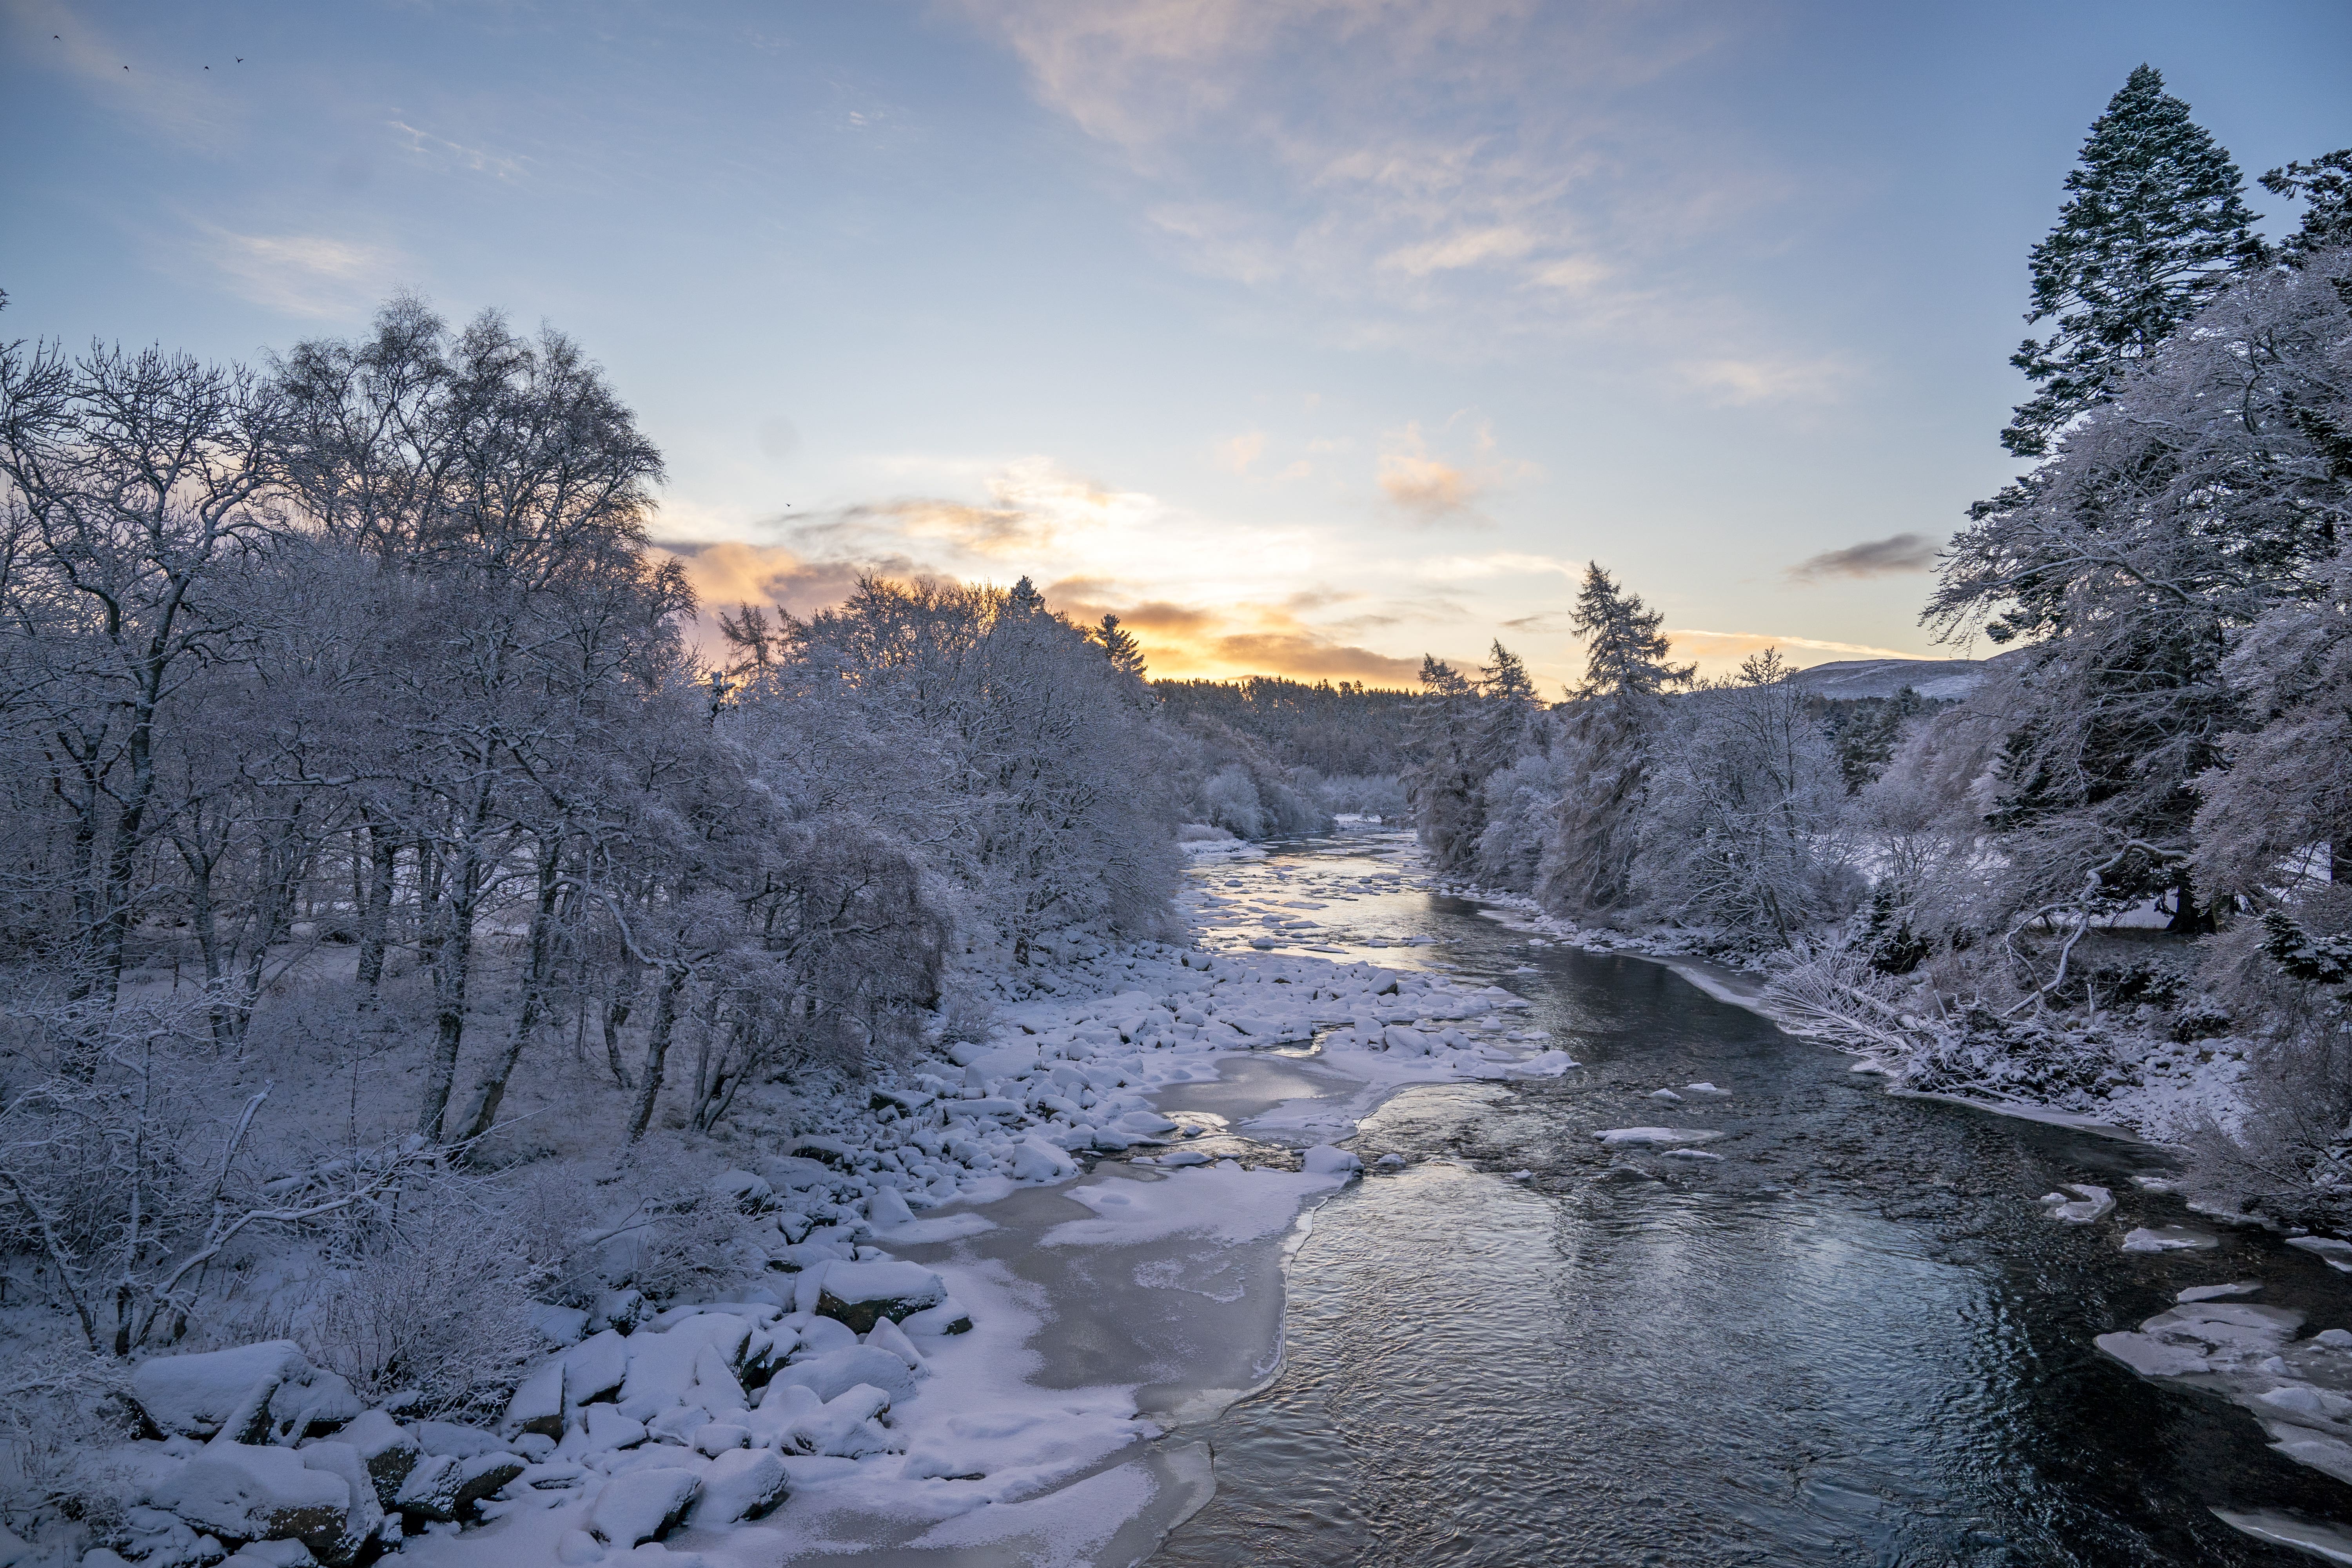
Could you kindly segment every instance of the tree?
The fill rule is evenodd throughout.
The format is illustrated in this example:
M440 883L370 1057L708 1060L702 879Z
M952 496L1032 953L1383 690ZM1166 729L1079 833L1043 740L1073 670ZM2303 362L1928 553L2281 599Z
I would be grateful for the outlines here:
M2090 412L2042 468L1973 511L1974 524L1955 540L1925 618L1948 637L1979 626L1997 641L2024 640L2014 679L1988 683L1968 706L1997 702L2007 734L1992 823L2002 833L2001 900L2013 919L2117 909L2157 893L2169 897L2176 930L2198 931L2210 923L2189 878L2199 778L2228 763L2229 734L2245 731L2245 700L2269 679L2233 660L2253 628L2294 605L2318 606L2336 590L2332 564L2352 523L2352 308L2344 296L2352 255L2338 249L2300 268L2267 268L2247 276L2126 375L2113 402ZM2250 862L2231 858L2233 883Z
M2010 361L2042 389L2018 406L2001 441L2014 456L2045 456L2053 437L2083 412L2112 397L2129 364L2149 354L2263 250L2242 197L2242 176L2224 150L2190 119L2188 104L2164 92L2161 74L2145 63L2134 70L2093 127L2064 187L2071 194L2053 231L2032 250L2032 301L2027 322L2056 321L2047 339L2028 338Z
M2307 202L2301 226L2283 246L2286 258L2296 265L2316 251L2352 244L2352 147L2269 171L2260 177L2260 184L2278 196Z
M1632 870L1648 780L1653 740L1661 724L1664 695L1694 680L1696 667L1667 663L1672 644L1660 631L1664 615L1647 609L1640 596L1624 593L1598 562L1590 563L1570 624L1587 641L1587 674L1560 710L1563 787L1557 820L1538 876L1538 895L1549 908L1589 914L1621 908L1636 897Z
M1655 911L1681 923L1726 929L1734 940L1752 943L1767 934L1778 947L1847 910L1855 880L1837 832L1845 794L1835 749L1775 648L1746 659L1736 682L1679 700L1671 724L1672 743L1659 747L1640 830L1639 885Z
M68 910L58 910L79 995L112 996L138 911L136 877L143 852L167 825L157 746L192 672L231 654L239 634L223 591L263 540L280 400L256 376L152 349L133 353L101 346L75 360L52 344L0 346L0 476L11 556L0 591L12 635L1 712L20 741L37 748L50 803L68 816Z
M1477 681L1427 654L1419 677L1423 690L1414 702L1410 730L1411 761L1403 775L1422 843L1428 847L1440 875L1456 875L1468 868L1485 825L1480 795L1486 772L1480 765L1481 702Z
M1116 615L1107 613L1092 635L1101 647L1113 666L1120 671L1139 680L1144 678L1146 667L1145 655L1134 637L1124 629Z

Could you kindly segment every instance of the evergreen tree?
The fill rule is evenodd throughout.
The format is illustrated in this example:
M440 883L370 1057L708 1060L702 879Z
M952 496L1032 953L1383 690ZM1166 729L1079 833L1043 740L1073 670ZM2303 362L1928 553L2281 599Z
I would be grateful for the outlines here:
M1511 765L1524 752L1541 744L1540 722L1544 708L1522 659L1496 641L1491 646L1492 663L1486 667L1479 687L1486 700L1477 721L1475 751L1479 773L1487 775Z
M2263 187L2284 198L2303 200L2308 203L2300 229L2284 243L2284 250L2290 263L2299 265L2305 257L2323 249L2352 243L2352 147L2269 171L2259 178Z
M1663 694L1692 682L1696 667L1669 664L1670 642L1660 631L1663 615L1647 609L1639 596L1623 593L1603 568L1590 563L1570 626L1588 640L1586 677L1562 707L1565 789L1555 830L1538 874L1538 895L1548 906L1573 912L1592 912L1619 908L1633 900L1632 872L1641 812L1647 794L1652 741L1661 725Z
M1106 614L1094 636L1115 668L1139 679L1145 673L1145 657L1137 640L1124 629L1116 615Z
M2125 368L2151 351L2263 249L2242 198L2242 176L2224 149L2190 119L2188 104L2164 92L2161 74L2144 64L2136 69L2095 125L2064 186L2070 195L2056 226L2032 252L2032 303L2028 323L2056 321L2047 340L2028 338L2011 361L2041 388L2017 408L2001 442L2015 456L2036 458L2046 455L2052 437L2079 414L2112 397Z
M1478 683L1445 663L1425 654L1420 679L1424 692L1413 701L1410 728L1411 763L1403 778L1421 837L1442 875L1457 874L1470 867L1485 823L1481 790L1486 773L1476 763L1482 704Z

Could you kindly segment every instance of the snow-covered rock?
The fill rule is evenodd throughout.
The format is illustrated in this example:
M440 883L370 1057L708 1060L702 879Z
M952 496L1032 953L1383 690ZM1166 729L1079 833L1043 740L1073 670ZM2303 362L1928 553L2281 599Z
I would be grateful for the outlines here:
M152 1501L200 1530L226 1541L315 1538L329 1543L340 1538L354 1504L352 1486L331 1468L312 1468L296 1449L220 1442L206 1446L152 1491Z
M782 1503L787 1495L787 1472L782 1458L767 1449L743 1448L721 1454L715 1458L688 1516L688 1522L695 1528L712 1528L762 1516Z
M131 1395L152 1426L164 1435L211 1438L228 1426L230 1439L241 1443L261 1436L268 1420L270 1400L283 1384L309 1379L313 1372L298 1345L282 1339L217 1351L150 1358L132 1371Z
M625 1549L664 1537L679 1523L702 1487L701 1476L690 1468L648 1468L629 1470L614 1477L604 1488L590 1513L590 1530L598 1539Z
M835 1263L826 1267L822 1274L815 1310L820 1315L838 1321L860 1335L870 1331L880 1317L898 1321L943 1302L948 1291L939 1275L917 1265L900 1262Z
M1327 1143L1307 1148L1302 1154L1302 1170L1310 1174L1352 1177L1361 1173L1362 1166L1360 1157L1349 1152Z

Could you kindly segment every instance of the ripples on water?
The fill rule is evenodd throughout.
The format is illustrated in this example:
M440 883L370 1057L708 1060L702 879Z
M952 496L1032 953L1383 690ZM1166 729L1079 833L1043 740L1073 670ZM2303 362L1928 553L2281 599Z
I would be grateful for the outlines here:
M2271 1282L2262 1300L2352 1325L2352 1303L2327 1270L2254 1233L2229 1236L2218 1254L2123 1255L2117 1246L2128 1225L2180 1219L2178 1202L2132 1193L2129 1173L2156 1168L2148 1151L1955 1108L1886 1098L1842 1057L1788 1038L1648 963L1558 950L1535 959L1540 973L1511 975L1528 951L1463 904L1435 901L1444 958L1511 984L1587 1068L1555 1084L1411 1090L1365 1126L1360 1150L1404 1152L1416 1164L1368 1181L1323 1208L1291 1274L1286 1369L1274 1387L1202 1430L1216 1452L1217 1498L1169 1541L1156 1564L1970 1564L2308 1563L2213 1520L2215 1505L2352 1516L2352 1492L2270 1452L2250 1417L2205 1396L2147 1383L2092 1351L2091 1337L2159 1311L2183 1286L2252 1277ZM1601 1153L1593 1130L1646 1123L1722 1128L1721 1164ZM2089 1227L2052 1222L2035 1199L2069 1178L2117 1186L2123 1212ZM1666 1105L1646 1092L1710 1079L1735 1098ZM1612 1180L1613 1163L1637 1164L1658 1179Z

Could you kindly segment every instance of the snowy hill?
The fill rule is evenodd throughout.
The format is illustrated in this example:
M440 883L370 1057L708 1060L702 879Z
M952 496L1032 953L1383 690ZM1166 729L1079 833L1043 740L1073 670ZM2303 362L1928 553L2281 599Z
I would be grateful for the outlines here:
M1809 693L1837 700L1898 696L1906 687L1931 700L1957 700L1968 696L1981 682L1988 661L1969 659L1935 660L1887 658L1831 662L1797 671L1790 679Z

